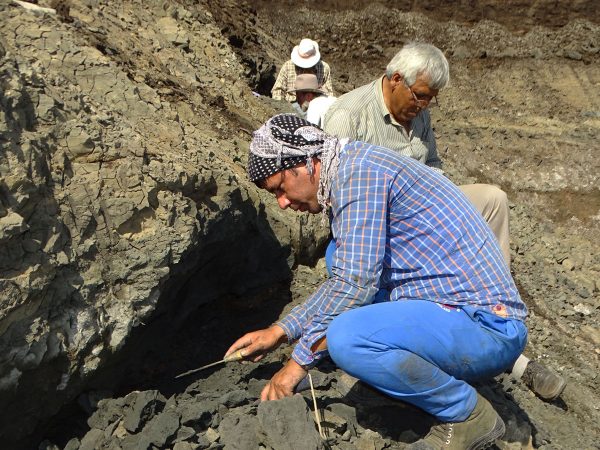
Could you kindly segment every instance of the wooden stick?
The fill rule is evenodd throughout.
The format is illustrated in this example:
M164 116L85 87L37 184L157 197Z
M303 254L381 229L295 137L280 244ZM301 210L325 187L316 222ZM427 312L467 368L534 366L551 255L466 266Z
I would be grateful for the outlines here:
M325 436L321 426L321 420L317 405L316 397L313 385L312 378L310 373L308 373L308 378L311 390L311 391L313 402L315 413L315 419L317 423L319 433L322 439L326 439L326 436Z

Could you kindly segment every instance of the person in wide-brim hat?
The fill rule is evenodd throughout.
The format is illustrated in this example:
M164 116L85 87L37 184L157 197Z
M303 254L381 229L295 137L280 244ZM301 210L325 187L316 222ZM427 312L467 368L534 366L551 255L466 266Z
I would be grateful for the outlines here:
M324 115L333 102L337 99L333 96L329 96L320 88L316 74L298 74L295 83L295 88L288 91L288 93L295 94L296 100L292 105L296 111L297 115L320 127Z
M298 45L294 47L290 55L290 59L284 63L280 70L275 83L271 91L272 98L278 100L285 100L289 102L295 102L296 87L295 83L297 76L304 74L314 74L317 78L317 86L325 95L334 96L330 73L330 67L326 62L322 61L318 43L308 38L303 38Z
M320 60L320 55L318 43L308 38L304 38L299 42L301 43L293 48L290 58L294 64L302 68L310 68L317 64Z
M288 93L309 92L325 95L326 93L319 87L317 76L313 74L301 74L297 76L295 83L295 88L287 91Z

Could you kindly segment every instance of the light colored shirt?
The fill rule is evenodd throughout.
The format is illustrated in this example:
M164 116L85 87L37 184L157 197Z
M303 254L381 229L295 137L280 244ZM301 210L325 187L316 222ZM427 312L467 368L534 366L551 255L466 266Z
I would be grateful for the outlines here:
M427 109L421 111L411 122L411 129L408 133L405 128L395 120L386 107L383 96L382 83L382 77L372 82L347 93L338 98L325 115L323 129L330 134L370 143L394 150L401 155L413 158L441 172L442 162L438 156L435 138L431 125L430 115Z
M272 98L278 100L285 100L291 102L295 101L296 97L295 93L288 93L289 90L294 90L296 78L299 74L310 73L317 75L318 84L323 91L328 95L334 96L332 85L330 68L328 64L323 61L319 61L316 65L310 68L303 68L296 66L291 60L287 60L282 66L275 83L271 91Z
M325 352L314 353L310 348L323 338L331 320L345 311L371 303L379 288L389 291L389 301L427 300L446 305L470 305L488 310L500 316L523 320L527 313L495 238L481 216L456 186L441 174L410 158L400 156L397 152L361 142L349 142L341 151L338 175L333 181L331 195L331 225L337 248L333 254L332 267L333 276L327 280L303 304L296 307L278 323L291 341L298 340L291 357L301 365L311 367Z
M322 96L317 97L310 101L309 106L306 112L306 120L320 127L321 127L324 121L324 117L330 107L336 100L336 98L332 96L320 95Z

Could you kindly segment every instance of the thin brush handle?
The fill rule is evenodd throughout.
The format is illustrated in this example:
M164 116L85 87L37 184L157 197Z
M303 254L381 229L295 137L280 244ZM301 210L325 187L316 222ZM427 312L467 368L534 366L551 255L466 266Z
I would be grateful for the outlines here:
M183 373L174 377L176 378L180 378L214 366L224 363L237 361L241 360L245 357L242 353L242 349L240 349L221 360L215 362Z

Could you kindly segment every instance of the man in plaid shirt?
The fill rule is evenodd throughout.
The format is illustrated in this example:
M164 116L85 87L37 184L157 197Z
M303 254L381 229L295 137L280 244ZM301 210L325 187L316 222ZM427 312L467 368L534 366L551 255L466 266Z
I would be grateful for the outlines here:
M285 100L292 103L296 100L295 93L290 91L294 90L297 76L301 74L313 74L317 76L318 86L327 96L334 96L329 65L320 59L320 55L318 43L306 38L301 40L300 44L293 49L291 53L291 59L285 62L280 70L276 81L271 92L272 98L278 100Z
M394 151L362 142L337 139L294 115L276 115L254 133L248 165L249 178L260 187L274 194L280 207L317 214L329 212L336 245L331 276L303 303L270 328L245 334L230 347L227 354L241 349L245 357L256 361L283 342L296 342L291 358L260 393L263 401L289 396L311 367L328 353L340 368L387 395L415 405L436 417L439 421L425 438L407 447L414 450L484 448L504 434L504 423L491 405L468 382L491 377L511 366L526 345L527 330L523 322L527 313L494 236L479 213L458 188L437 171ZM374 302L377 291L388 291L383 301Z

